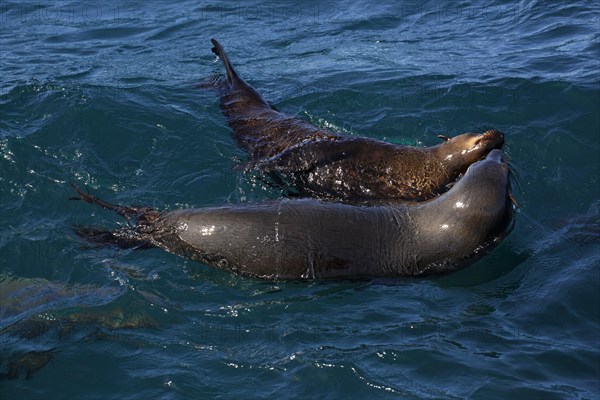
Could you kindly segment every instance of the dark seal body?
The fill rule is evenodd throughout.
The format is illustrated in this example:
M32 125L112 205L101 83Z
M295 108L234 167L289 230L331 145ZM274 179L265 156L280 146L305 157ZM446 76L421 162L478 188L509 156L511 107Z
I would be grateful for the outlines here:
M220 44L213 39L213 52L219 56L225 65L227 77L212 83L219 93L221 107L238 145L249 153L250 168L259 171L267 181L288 190L286 194L338 200L360 200L389 199L422 201L436 196L444 192L467 170L468 166L484 157L493 149L501 148L504 142L504 136L500 131L491 130L482 134L468 133L451 138L443 137L446 141L436 146L424 148L397 145L373 139L345 135L318 128L299 118L279 112L239 76Z
M369 277L411 277L450 272L473 262L501 240L510 226L512 212L508 166L502 161L500 151L494 150L483 160L471 165L464 176L446 193L430 201L419 204L384 204L370 207L326 202L310 199L285 200L261 205L235 205L217 208L187 209L165 212L111 205L79 190L81 199L113 210L137 222L136 226L114 231L90 228L77 228L77 233L90 242L128 247L158 247L175 254L246 276L268 279L323 279Z

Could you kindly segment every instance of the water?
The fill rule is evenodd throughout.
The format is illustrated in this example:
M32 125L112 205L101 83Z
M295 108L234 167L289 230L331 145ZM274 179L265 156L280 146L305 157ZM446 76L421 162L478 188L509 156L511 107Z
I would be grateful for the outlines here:
M2 225L0 229L2 356L0 373L6 373L14 360L36 350L40 368L27 380L23 368L18 379L0 381L1 398L120 398L436 398L599 399L600 131L600 9L589 1L563 5L543 1L443 2L299 2L295 3L259 2L221 3L203 2L49 2L1 2L0 182ZM169 208L258 201L273 196L243 177L237 167L245 157L234 145L214 94L192 87L223 69L210 50L210 37L219 38L242 75L281 110L302 116L320 126L400 143L430 145L439 142L435 135L498 128L507 134L507 151L517 174L519 207L513 232L493 253L466 270L440 278L398 282L264 282L242 278L155 250L141 252L84 249L70 228L74 224L116 225L116 218L109 213L69 199L72 181L112 201Z

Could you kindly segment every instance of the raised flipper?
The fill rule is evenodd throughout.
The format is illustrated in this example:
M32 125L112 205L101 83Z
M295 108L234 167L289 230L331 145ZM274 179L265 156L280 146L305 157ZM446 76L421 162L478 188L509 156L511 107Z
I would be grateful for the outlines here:
M231 64L228 57L220 43L214 38L210 40L214 47L210 50L215 54L221 59L225 67L227 75L227 80L231 87L234 89L242 85L248 86L239 76L237 72Z
M228 99L229 101L233 100L235 102L243 101L247 107L250 106L260 108L272 109L269 103L262 98L259 93L242 79L234 68L220 43L214 39L210 39L213 45L212 52L218 56L223 62L226 72L226 84L221 85L220 88L223 93L220 95L233 95L234 99Z
M231 63L221 44L214 39L210 39L213 45L212 51L223 61L226 72L226 79L213 80L210 86L215 88L220 97L222 111L227 120L228 124L233 131L232 136L240 147L247 151L252 161L256 161L273 156L290 147L307 140L333 139L339 136L330 132L322 130L297 117L281 113L261 96L258 92L243 80Z

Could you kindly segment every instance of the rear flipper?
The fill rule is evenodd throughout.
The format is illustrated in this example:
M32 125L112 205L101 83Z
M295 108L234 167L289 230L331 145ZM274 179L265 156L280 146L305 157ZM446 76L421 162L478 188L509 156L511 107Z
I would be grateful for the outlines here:
M103 228L99 228L80 226L73 227L77 235L87 241L99 247L108 246L116 246L122 248L134 248L141 249L153 247L151 235L155 228L155 224L159 219L161 214L157 210L146 207L138 208L109 203L98 198L88 193L73 185L79 196L70 198L72 200L81 200L115 212L126 219L129 227L123 229L113 230Z
M73 229L78 236L96 247L118 247L124 249L128 248L143 249L154 247L150 240L146 239L138 232L133 228L115 230L111 230L104 228L98 228L82 226L74 226Z
M80 196L69 198L72 200L82 200L91 204L97 205L101 207L115 212L125 218L129 225L133 218L137 224L142 224L155 222L155 220L161 215L158 211L152 208L146 207L132 207L109 203L98 198L86 192L74 185L72 185L74 189L78 194Z
M314 140L325 137L332 138L337 135L318 128L297 117L284 114L280 112L268 102L255 90L242 79L232 65L222 46L216 40L212 39L213 46L212 50L223 62L226 72L226 78L214 79L200 85L202 87L213 87L219 96L221 108L229 126L233 130L232 135L238 145L247 152L251 159L256 160L270 157L293 145L306 140Z
M232 89L236 89L236 86L242 84L247 85L239 76L237 72L233 67L230 62L227 55L224 50L220 43L215 39L211 39L211 43L215 46L210 50L221 59L225 67L227 75L227 81L232 88Z
M214 87L223 99L223 96L234 95L233 98L228 98L226 104L222 104L226 109L235 104L243 104L243 107L256 107L269 109L273 109L269 103L263 99L261 95L241 78L231 63L221 44L216 39L210 39L213 45L212 52L218 56L223 62L226 72L226 80L212 78L208 86ZM200 86L207 86L205 84Z

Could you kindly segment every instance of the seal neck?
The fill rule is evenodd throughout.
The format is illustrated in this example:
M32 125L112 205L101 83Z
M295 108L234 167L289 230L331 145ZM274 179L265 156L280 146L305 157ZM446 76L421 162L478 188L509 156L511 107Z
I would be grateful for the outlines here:
M420 273L430 273L460 267L460 262L482 254L485 249L499 240L504 234L511 221L512 208L509 196L509 188L508 166L499 158L500 152L495 149L486 159L472 165L458 183L445 194L431 201L411 209L410 214L416 226L417 233L421 239L421 259L419 263Z

